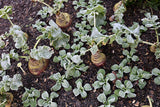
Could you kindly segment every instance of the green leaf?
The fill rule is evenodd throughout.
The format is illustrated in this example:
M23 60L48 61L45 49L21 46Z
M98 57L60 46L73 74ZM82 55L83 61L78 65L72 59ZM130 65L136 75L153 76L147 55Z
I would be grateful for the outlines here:
M119 96L123 98L124 98L126 93L124 91L120 90L119 92Z
M42 98L44 99L48 99L49 97L49 95L47 91L44 91L42 94Z
M102 103L105 103L106 101L106 97L104 93L103 93L99 94L99 96L97 98L98 101Z
M103 90L108 92L109 91L111 90L111 87L109 83L105 83L103 86Z
M102 73L98 73L97 75L97 79L101 81L102 80L104 79L104 75Z
M51 102L51 103L50 107L57 107L58 106L56 102Z
M127 97L128 95L128 98L132 98L136 97L136 94L134 93L128 93Z
M80 59L80 55L74 55L71 59L74 63L78 64L82 62L81 57Z
M133 62L134 61L138 61L139 59L139 57L135 55L132 57Z
M58 98L60 96L55 92L51 92L50 97L51 99Z
M145 81L143 80L145 79L141 79L138 81L138 85L140 89L142 89L146 86L147 82Z
M111 66L111 69L115 71L119 69L119 66L117 64L113 64L115 65Z
M82 98L86 98L87 96L87 92L83 90L83 91L80 92L80 94Z
M75 96L78 96L80 93L78 89L76 88L72 90L74 91L73 92Z
M116 83L116 87L122 89L125 87L120 80L117 80Z
M43 106L45 102L44 100L40 99L38 101L38 105L41 106Z
M160 75L160 70L158 68L154 68L153 70L152 68L152 74L156 76Z
M52 74L49 78L49 79L53 79L53 80L57 81L62 77L60 73L59 72L55 74Z
M133 87L133 83L132 85L131 81L127 80L126 79L124 83L127 89L128 87L129 89Z
M132 69L128 66L126 66L123 68L124 72L125 73L129 73L131 70Z
M57 82L56 83L54 86L52 86L51 90L56 91L60 90L61 88L61 83Z
M10 69L9 68L11 65L10 61L10 57L9 54L2 53L0 62L1 66L3 69L4 70Z
M97 54L95 53L99 50L97 46L98 45L93 45L90 49L90 50L92 54L92 55Z
M111 94L113 95L109 96L107 100L109 104L113 104L112 103L117 101L118 99L118 98L115 94Z
M110 81L112 81L116 79L116 76L112 73L108 73L107 76L108 77Z
M12 6L4 6L4 7L0 9L0 18L8 19L7 18L7 16L5 15L13 13L12 12Z
M90 85L91 84L86 83L84 86L84 89L87 91L91 91L92 89Z
M92 85L94 88L95 89L101 88L103 86L99 84L99 81L95 81Z
M154 80L154 83L158 85L160 85L160 77L156 77Z

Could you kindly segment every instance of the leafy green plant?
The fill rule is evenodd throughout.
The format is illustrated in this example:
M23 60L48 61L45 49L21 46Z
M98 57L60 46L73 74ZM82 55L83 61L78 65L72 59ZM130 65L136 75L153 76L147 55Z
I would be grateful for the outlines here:
M118 99L118 97L114 94L113 94L107 98L105 94L103 93L102 93L98 95L97 100L102 103L104 104L98 107L116 107L112 105L111 104L117 101Z
M60 47L64 47L68 49L69 47L70 49L70 45L68 44L70 37L68 34L63 32L53 20L50 20L49 22L49 26L41 27L40 28L38 27L38 30L41 30L39 31L43 34L36 38L39 40L40 39L48 39L50 40L50 44L52 47L53 45L55 49L59 49ZM39 25L38 22L37 22L35 26L40 26Z
M53 92L52 91L49 96L49 93L46 91L44 91L41 95L42 98L38 100L38 106L49 107L57 107L57 103L52 101L54 100L53 99L58 97L59 95L57 93Z
M49 13L51 17L54 13L56 16L56 22L58 26L62 28L66 28L70 26L72 21L71 18L70 14L62 12L60 12L60 9L64 7L63 2L68 2L68 0L58 0L54 1L53 8L51 6L44 2L44 0L31 0L33 1L37 2L36 1L41 3L47 6L48 7L43 7L42 6L43 10L40 10L38 13L39 16L40 14L42 18L46 18Z
M37 105L37 98L41 97L40 96L40 91L32 87L30 88L32 89L25 88L25 91L22 96L22 101L24 102L22 102L24 107L28 107L28 106L32 107L36 107Z
M31 49L30 56L35 59L37 60L41 60L42 58L46 59L50 59L52 55L54 52L55 51L51 50L51 48L47 46L38 46L37 50L36 48Z
M141 69L140 68L139 70L137 66L134 66L131 71L130 74L129 80L130 79L132 81L137 81L138 83L139 88L142 89L144 88L147 83L144 79L148 79L153 75L148 72Z
M132 48L131 48L130 52L127 50L123 50L123 55L125 55L128 62L130 63L131 60L134 61L134 62L139 60L139 57L133 54L137 53L136 52L136 49Z
M157 41L154 43L143 41L141 42L152 46L150 46L150 51L155 53L156 58L157 60L160 56L160 50L159 37L160 33L159 35L158 30L160 27L160 22L158 22L158 18L159 20L158 16L154 15L149 14L151 13L146 13L145 16L145 18L141 19L143 24L145 25L145 27L152 29L150 30L155 30L155 34L156 34Z
M154 68L153 70L152 68L152 75L156 76L158 76L154 78L154 82L155 84L160 85L159 80L160 82L160 70L158 68Z
M79 77L81 75L80 71L81 71L85 72L88 68L89 67L82 63L84 61L82 60L80 55L75 55L69 52L65 53L67 52L65 50L61 50L60 52L59 50L59 54L58 58L56 55L53 60L53 61L58 63L59 61L60 63L60 64L63 68L64 66L65 72L65 74L66 78L73 77Z
M103 69L99 69L98 74L97 72L97 77L98 81L95 81L92 85L94 88L95 89L103 88L103 92L106 96L107 95L111 93L111 86L109 82L110 81L112 81L116 79L115 75L112 73L108 73L105 77L105 70Z
M128 98L126 97L131 98L136 97L136 94L134 92L135 90L133 88L133 83L132 85L131 81L127 80L124 81L124 84L121 84L123 83L119 80L116 81L116 87L119 88L115 90L114 93L115 94L118 96L122 97L123 98Z
M5 75L2 77L2 81L0 81L0 92L2 93L3 92L7 92L11 90L18 90L19 87L24 85L22 84L21 79L21 75L19 74L15 74L12 79L11 77L10 79L9 75Z
M86 83L83 87L82 85L82 81L83 83L82 79L79 78L75 83L76 83L77 88L75 88L74 87L73 92L75 96L81 95L82 98L86 98L87 96L87 92L85 91L91 91L92 89L89 83Z
M63 87L65 91L69 91L73 88L72 87L69 83L65 77L65 75L61 75L59 72L55 74L53 74L48 78L51 79L52 79L56 81L56 84L53 86L52 86L51 90L56 91L60 90L61 88L62 87Z
M128 73L132 70L129 69L132 69L128 66L126 66L127 62L127 59L124 59L124 61L123 59L119 65L117 64L112 65L111 68L113 71L118 71L118 73L116 73L116 77L120 79L121 78L123 77L123 73Z
M10 27L9 34L7 35L12 35L13 37L13 39L15 43L15 47L18 49L22 48L22 52L28 53L27 48L28 50L27 42L26 44L28 37L28 35L22 31L20 26L13 24L12 20L11 22L11 16L10 18L8 14L11 14L12 12L12 7L10 6L4 6L4 8L1 8L0 11L0 18L7 19L8 19L12 26Z

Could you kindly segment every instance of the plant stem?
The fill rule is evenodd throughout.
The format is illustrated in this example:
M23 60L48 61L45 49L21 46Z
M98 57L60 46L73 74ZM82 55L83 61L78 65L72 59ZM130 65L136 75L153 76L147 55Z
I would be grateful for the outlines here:
M155 29L157 40L157 44L159 44L159 40L158 33L157 29Z
M94 27L96 27L96 22L95 11L94 14Z
M34 44L34 48L35 50L37 46L41 39L38 39L35 45Z
M145 41L139 41L142 43L147 44L153 46L151 45L155 45L155 44Z
M149 101L150 107L152 107L152 103L150 97L148 95L147 97Z
M44 2L40 1L37 1L47 6L51 9L52 9L53 13L54 11L54 10L51 6Z
M11 18L7 15L9 14L6 14L7 18L13 27L13 25L14 25L10 19Z
M18 56L21 58L25 58L27 61L29 58L29 56Z

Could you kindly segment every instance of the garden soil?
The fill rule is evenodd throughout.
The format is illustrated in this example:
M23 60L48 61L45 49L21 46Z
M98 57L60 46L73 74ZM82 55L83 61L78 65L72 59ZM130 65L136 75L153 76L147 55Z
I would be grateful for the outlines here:
M46 91L51 92L50 89L55 83L55 81L49 79L50 75L57 72L64 73L64 69L58 64L53 62L53 56L50 60L49 65L45 72L40 74L39 76L34 76L29 72L28 67L28 62L21 58L20 61L11 60L12 66L6 73L12 77L15 73L20 73L22 76L23 87L22 87L17 91L11 91L14 96L12 107L23 107L22 101L21 99L23 94L25 90L24 87L29 88L33 87L41 91ZM13 8L12 19L13 23L21 26L23 31L29 35L28 42L29 48L32 49L35 43L36 39L40 34L37 30L32 27L36 20L40 19L48 23L50 19L55 20L55 15L51 16L45 19L41 19L41 17L37 16L37 12L41 9L43 5L39 3L34 3L29 0L0 0L0 8L6 5L11 5ZM84 73L79 77L84 81L82 82L92 84L97 80L96 76L98 69L103 68L107 72L112 72L111 67L114 64L119 64L124 57L122 53L123 48L115 42L113 44L104 46L100 49L106 54L107 59L106 64L102 67L97 67L91 63L90 59L91 55L88 51L82 58L85 64L89 66L88 71ZM153 100L153 107L160 107L160 86L155 85L153 81L154 77L147 81L147 86L142 90L134 83L135 92L137 96L134 98L129 98L125 99L120 97L115 104L114 102L115 107L138 107L149 104L147 98L148 94ZM58 91L59 97L53 100L58 103L58 107L97 107L102 104L97 101L97 97L102 91L101 89L93 90L89 92L87 98L83 99L80 97L75 97L72 91L66 92L62 89ZM128 63L128 65L132 66L137 66L142 69L151 72L152 69L156 67L160 68L159 66L160 62L160 59L156 60L154 54L149 51L149 46L144 44L139 44L136 55L138 55L141 61L134 63ZM128 7L124 17L125 23L128 26L132 25L134 21L135 22L141 23L141 20L144 16L144 12L151 12L156 15L160 16L160 11L155 11L150 8L146 8L142 9L142 6L133 6L135 5ZM114 4L120 0L103 0L103 4L107 10L106 17L107 23L104 27L107 31L108 34L111 34L112 28L109 23L109 18L113 13L113 8ZM82 21L76 17L76 12L73 7L72 0L69 0L69 2L65 3L65 7L61 10L64 12L67 12L71 14L73 21L71 27L74 27L76 22ZM153 31L148 31L142 34L142 40L148 41L152 42L152 43L156 41L155 32ZM9 31L10 24L8 20L0 19L0 35L4 34L7 31ZM12 40L11 36L6 40L7 45L4 49L0 49L0 54L4 53L8 53L10 50L15 48L13 40ZM27 75L23 75L22 71L16 66L18 62L22 62L22 67L27 73ZM39 45L49 45L49 40L42 40ZM69 83L75 88L75 82L77 78L69 80ZM71 38L74 38L71 32L66 29L63 29L64 32L70 34ZM52 6L53 0L46 0L45 2ZM55 50L54 56L58 56L58 50ZM121 80L128 79L128 75L127 75ZM69 44L73 44L73 39L71 39ZM18 50L16 51L21 55L24 55ZM113 83L111 83L114 91L115 87ZM67 50L70 51L72 50Z

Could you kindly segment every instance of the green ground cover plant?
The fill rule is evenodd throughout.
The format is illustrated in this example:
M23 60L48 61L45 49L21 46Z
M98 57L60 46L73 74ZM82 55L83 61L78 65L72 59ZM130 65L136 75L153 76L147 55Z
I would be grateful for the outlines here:
M140 59L137 53L137 47L141 44L146 44L150 46L150 51L154 53L156 59L160 59L160 53L159 32L160 24L158 16L150 13L145 13L143 19L141 19L141 24L135 21L131 26L125 25L124 14L127 10L127 6L126 3L134 1L123 0L115 4L113 11L112 22L108 24L112 27L112 33L108 34L104 27L107 23L106 18L106 8L102 4L102 0L90 0L87 2L84 0L77 0L73 1L74 8L77 12L76 17L82 21L75 23L75 29L73 33L73 43L69 43L71 40L71 36L66 31L71 24L71 16L67 13L61 12L60 9L64 7L64 2L68 2L68 0L55 0L53 6L51 6L42 0L32 0L30 1L42 3L48 7L44 7L36 14L41 16L44 19L50 16L56 17L55 22L52 18L46 22L39 19L35 21L35 24L31 23L33 28L39 31L40 35L36 36L36 41L33 48L29 48L27 44L28 37L27 33L23 32L20 26L15 24L10 20L13 18L8 15L12 13L12 6L5 6L0 9L0 18L9 20L11 25L9 32L0 37L0 48L5 48L5 39L11 35L15 45L15 49L11 49L9 53L2 53L0 60L0 77L2 78L0 82L0 107L8 104L7 93L11 90L18 90L19 87L23 86L21 79L22 78L20 74L15 74L12 79L6 73L10 68L12 59L18 61L24 58L28 63L28 70L35 76L39 75L45 71L49 63L49 60L61 66L62 70L50 75L47 79L55 82L50 89L44 91L38 90L33 87L29 88L24 87L25 91L22 96L22 102L24 107L32 106L33 107L39 106L48 107L56 107L59 105L53 100L59 97L58 91L63 88L66 91L70 91L77 97L80 95L84 100L87 96L87 92L91 93L93 90L101 90L101 93L97 96L97 100L103 104L98 107L114 107L113 103L118 101L119 98L131 98L136 97L134 84L136 83L141 90L147 85L147 80L154 76L154 83L160 86L160 71L157 67L152 69L151 73L135 66L130 66L130 63L138 62ZM102 68L107 61L106 54L101 50L103 46L111 45L115 42L123 48L122 54L124 56L120 63L114 63L111 67L112 72L106 71ZM90 66L85 64L83 58L87 53L91 54L90 59L93 64L100 68L97 72L97 80L92 83L94 84L85 83L83 86L83 81L80 77L83 72L87 73ZM142 33L144 34L149 30L153 30L155 33L156 41L153 43L142 40ZM24 76L29 72L25 72L22 67L23 61L16 64L22 71ZM42 40L49 40L49 46L46 45L38 46ZM70 84L70 80L72 80L76 78L75 87ZM128 79L123 77L128 74ZM61 24L66 23L65 26ZM57 53L56 55L54 49Z

